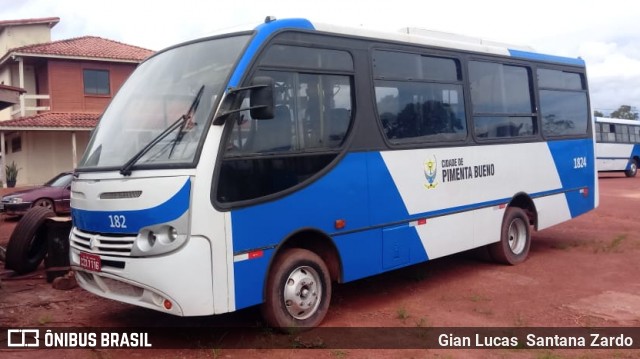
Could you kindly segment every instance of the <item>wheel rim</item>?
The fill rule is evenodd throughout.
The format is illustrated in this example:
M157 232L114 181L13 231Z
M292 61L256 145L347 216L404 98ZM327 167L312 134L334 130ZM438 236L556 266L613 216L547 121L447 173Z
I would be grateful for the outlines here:
M319 306L322 293L322 286L318 272L313 268L306 266L302 266L293 270L287 279L284 289L284 304L289 314L297 320L303 320L309 318L315 313Z
M42 200L40 200L35 202L34 206L37 206L45 208L51 210L53 209L52 203L48 202L50 201Z
M632 175L636 173L637 169L637 166L635 162L634 162L630 164L630 172Z
M522 253L526 245L527 237L526 224L521 218L516 218L510 223L508 231L508 240L511 251L515 254L518 255Z

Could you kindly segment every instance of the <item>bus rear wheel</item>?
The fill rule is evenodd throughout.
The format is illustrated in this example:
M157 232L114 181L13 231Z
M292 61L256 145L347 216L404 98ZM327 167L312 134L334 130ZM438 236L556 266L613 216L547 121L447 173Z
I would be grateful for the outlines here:
M291 327L297 330L310 329L319 325L327 313L330 301L332 288L328 268L322 259L313 252L299 247L285 250L277 256L272 266L267 282L265 301L262 306L262 315L269 326L284 331Z
M509 207L506 211L503 220L501 232L501 238L499 242L489 245L489 251L493 259L500 263L514 265L521 263L527 258L529 252L531 239L529 219L526 213L523 209L516 207Z
M629 164L629 167L625 172L626 177L635 177L637 173L638 168L638 164L636 160L632 158Z

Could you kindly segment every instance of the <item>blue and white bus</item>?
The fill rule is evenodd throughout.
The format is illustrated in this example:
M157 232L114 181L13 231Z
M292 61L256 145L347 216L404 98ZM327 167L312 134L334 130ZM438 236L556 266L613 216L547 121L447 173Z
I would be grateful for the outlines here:
M122 87L101 118L75 175L72 187L71 263L82 288L104 297L180 316L196 316L223 313L261 304L266 323L277 328L318 326L327 312L334 283L346 282L479 247L487 247L495 261L513 265L524 261L529 252L532 229L541 230L591 211L598 203L593 134L585 65L581 59L556 57L494 43L417 33L382 34L312 23L303 19L268 20L254 29L195 40L163 50L143 62Z
M636 120L620 119L596 117L595 122L596 146L597 170L603 172L624 172L627 177L635 177L637 173L640 162L640 121Z

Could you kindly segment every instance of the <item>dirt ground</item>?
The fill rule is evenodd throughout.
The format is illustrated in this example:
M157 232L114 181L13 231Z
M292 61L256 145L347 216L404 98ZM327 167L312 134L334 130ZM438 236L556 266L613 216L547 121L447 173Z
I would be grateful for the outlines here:
M397 328L494 327L518 328L541 327L632 327L637 331L640 321L640 179L617 174L600 175L600 208L574 220L534 234L529 259L517 266L497 265L463 253L347 284L335 285L331 308L321 327L382 327ZM217 317L181 318L100 298L78 288L67 291L55 290L46 282L43 267L33 274L17 277L4 270L0 263L3 287L0 291L0 327L142 327L156 325L175 327L178 333L181 327L210 325L260 326L259 310L253 308ZM313 356L317 358L456 358L460 357L485 358L640 358L640 350L516 349L396 349L390 350L323 348L322 344L294 342L286 349L230 349L211 347L203 349L75 349L37 350L15 349L0 351L1 358L49 357L54 358L118 358L122 357L197 358L293 358ZM0 245L5 246L16 220L4 218L0 226ZM280 336L265 330L250 335Z

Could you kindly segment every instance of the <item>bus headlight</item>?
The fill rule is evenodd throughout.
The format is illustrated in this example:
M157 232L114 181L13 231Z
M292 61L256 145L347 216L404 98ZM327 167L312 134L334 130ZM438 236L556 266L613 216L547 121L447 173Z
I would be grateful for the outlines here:
M176 228L169 226L169 233L168 237L170 242L171 242L175 241L178 237L178 232Z
M138 248L144 252L151 250L155 246L157 239L156 234L151 230L142 230L137 237L135 243Z
M170 225L162 225L160 226L155 226L142 229L137 236L132 249L132 255L154 255L168 252L176 248L182 244L186 238L186 236L181 236L176 228Z

